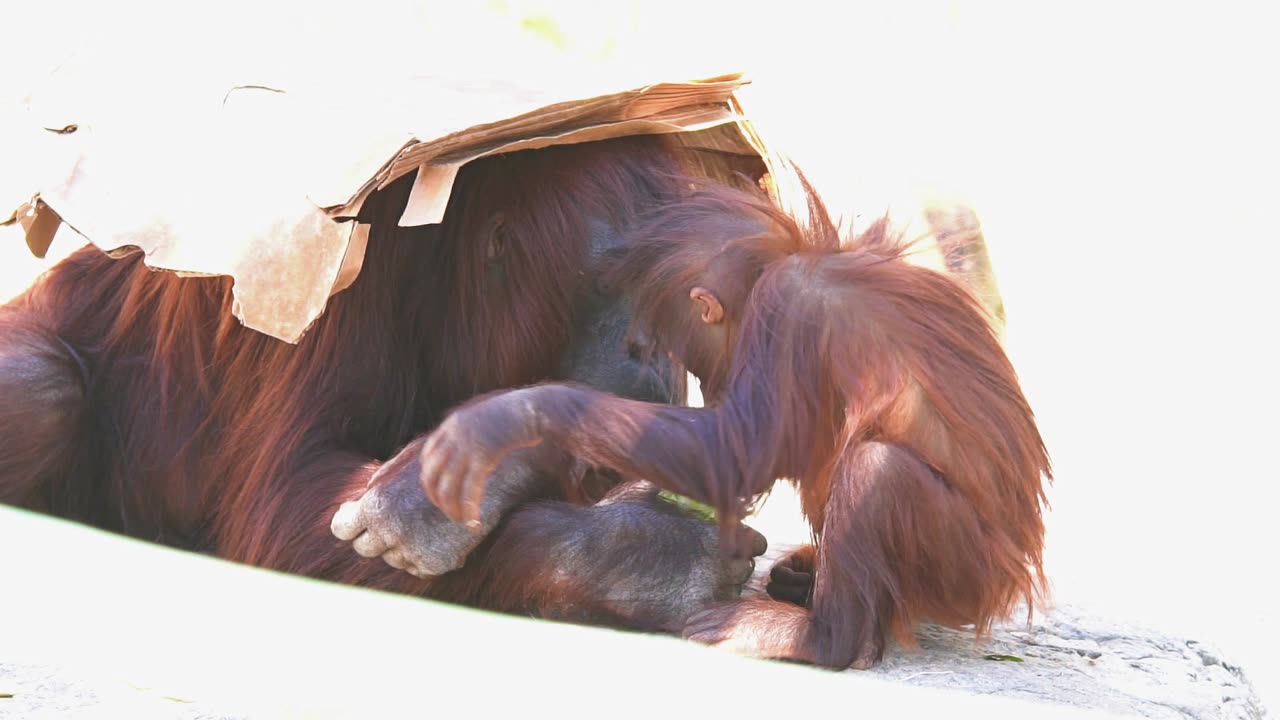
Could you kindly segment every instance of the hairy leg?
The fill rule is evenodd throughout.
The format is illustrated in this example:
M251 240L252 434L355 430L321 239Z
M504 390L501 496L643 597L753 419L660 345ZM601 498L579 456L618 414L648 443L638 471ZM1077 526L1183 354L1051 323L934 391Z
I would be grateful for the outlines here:
M685 630L686 637L757 657L793 659L833 668L869 667L880 661L890 636L911 645L915 623L926 619L953 625L975 622L1002 584L991 540L964 497L950 489L916 454L897 446L881 443L863 443L847 456L835 473L817 552L812 597L808 608L775 600L755 600L711 609L693 618Z
M20 311L0 307L0 502L42 511L74 515L72 507L53 507L62 494L59 490L74 474L76 462L83 450L82 426L86 391L83 366L76 352L41 325L35 317ZM67 499L74 503L80 501L73 497Z
M737 597L754 568L751 559L726 559L719 550L719 527L689 515L658 497L657 488L647 483L625 483L594 506L585 507L559 502L534 502L518 508L461 571L440 577L431 590L434 597L493 609L562 620L615 626L641 630L678 631L692 614L711 603ZM740 542L755 555L765 552L764 536L742 525Z

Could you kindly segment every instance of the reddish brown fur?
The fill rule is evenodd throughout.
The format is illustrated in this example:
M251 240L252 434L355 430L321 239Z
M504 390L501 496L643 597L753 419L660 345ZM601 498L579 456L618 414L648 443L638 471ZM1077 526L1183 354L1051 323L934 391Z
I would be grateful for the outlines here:
M1030 408L983 306L957 279L908 262L902 240L888 235L884 221L844 247L829 222L804 230L760 198L708 187L663 210L629 247L614 277L636 300L642 330L701 376L711 406L701 411L620 400L570 385L542 386L493 396L456 411L426 443L423 474L430 495L445 512L464 518L484 474L460 469L457 457L500 457L505 448L541 437L581 457L718 505L726 525L741 516L745 502L784 477L796 483L819 541L810 608L760 599L711 610L692 621L685 634L701 641L731 644L750 654L798 659L836 667L877 662L890 634L910 645L916 623L926 620L983 631L1021 600L1035 601L1045 588L1042 564L1044 483L1051 475L1049 460ZM724 334L711 336L690 301L690 287L713 290L729 322Z
M494 608L525 608L532 597L568 603L539 571L538 538L566 528L538 525L541 507L518 515L487 546L489 562L481 561L435 584L358 555L330 533L330 520L340 503L361 495L372 473L406 443L438 422L446 409L478 393L552 378L572 328L571 300L588 248L588 217L623 224L662 193L681 168L663 141L645 137L503 156L466 166L459 175L442 227L401 229L396 222L412 179L403 179L371 206L374 231L359 279L330 301L327 311L296 347L243 328L233 317L229 279L184 279L146 269L139 254L113 261L93 248L80 251L39 280L29 292L0 310L0 325L13 356L0 353L0 391L15 382L0 414L0 438L22 440L25 454L0 452L0 501L43 509L110 529L251 564L364 586L442 597ZM65 414L47 395L18 393L21 339L31 337L35 354L52 348L46 370L75 401ZM59 459L47 468L36 457Z

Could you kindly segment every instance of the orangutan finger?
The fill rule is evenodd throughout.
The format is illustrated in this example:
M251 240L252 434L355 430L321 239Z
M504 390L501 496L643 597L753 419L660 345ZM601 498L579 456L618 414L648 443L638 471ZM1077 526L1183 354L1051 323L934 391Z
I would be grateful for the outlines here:
M424 448L420 474L421 483L428 498L438 509L455 522L460 520L460 513L454 502L456 491L454 484L457 479L457 474L454 470L454 450L450 447L444 447L430 453L428 448Z
M336 538L343 541L350 542L360 535L367 527L362 510L362 504L358 501L350 501L342 504L331 520L331 531Z
M396 547L388 550L382 554L382 559L389 565L394 568L401 570L408 570L410 563L402 548Z
M773 599L803 607L807 605L809 594L809 588L795 585L787 585L771 582L766 585L766 593Z
M795 586L807 586L812 584L812 575L805 572L799 572L782 565L775 565L772 569L770 575L771 581L779 584Z
M465 483L459 489L463 517L469 528L478 531L480 523L483 498L486 487L488 466L486 461L479 459L474 459L469 463Z
M380 557L389 547L380 534L369 532L365 532L355 539L351 546L360 556L368 558Z
M470 505L469 500L472 489L476 460L469 455L464 458L458 458L452 463L447 471L449 485L446 500L450 508L450 518L456 522L469 525L473 521L478 520L478 512L474 512Z

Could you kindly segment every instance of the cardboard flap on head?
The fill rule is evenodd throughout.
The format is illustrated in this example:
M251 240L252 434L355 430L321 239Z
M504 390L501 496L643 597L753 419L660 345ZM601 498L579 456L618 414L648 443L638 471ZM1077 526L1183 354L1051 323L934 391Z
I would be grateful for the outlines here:
M438 223L443 220L454 181L463 162L440 164L426 164L419 166L405 208L398 223L400 227L410 227Z
M294 343L325 309L328 298L356 280L371 228L354 220L371 194L413 171L418 173L398 224L412 226L441 222L458 169L471 160L493 154L644 133L678 133L696 147L762 154L771 172L775 167L733 96L748 81L736 73L702 80L606 87L597 77L577 84L557 77L558 86L519 87L512 83L425 76L362 90L359 104L314 88L291 89L195 82L176 88L141 112L128 106L66 119L79 127L74 135L46 137L54 152L25 166L43 168L22 180L32 184L10 220L22 223L31 251L42 256L62 221L103 250L140 249L148 266L197 276L224 275L233 277L233 311L246 326Z
M37 198L16 208L8 219L0 223L1 226L17 222L23 230L28 248L35 257L44 259L62 220L47 204Z

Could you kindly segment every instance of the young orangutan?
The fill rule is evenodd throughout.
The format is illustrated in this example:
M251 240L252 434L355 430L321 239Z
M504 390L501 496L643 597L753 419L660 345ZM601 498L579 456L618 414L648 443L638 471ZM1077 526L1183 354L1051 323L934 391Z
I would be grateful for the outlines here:
M533 386L481 398L455 411L424 444L422 478L430 499L454 520L474 519L487 476L507 451L546 442L578 457L715 505L726 530L745 512L746 502L783 477L795 483L818 542L783 561L773 572L770 596L710 607L689 620L684 636L755 656L798 660L835 668L876 664L890 636L912 646L914 626L923 620L984 631L1023 599L1033 603L1046 589L1042 566L1044 482L1052 477L1047 453L1020 384L979 302L957 279L907 262L905 245L880 222L844 248L828 219L804 230L761 198L722 189L701 189L661 210L620 260L610 277L635 304L635 320L649 341L685 364L702 381L707 408L684 408L626 400L570 384ZM827 218L818 202L811 217Z

